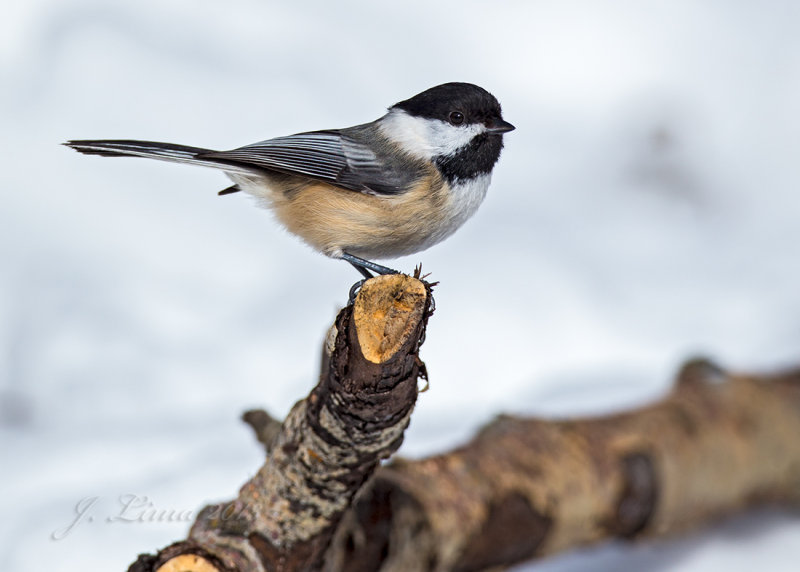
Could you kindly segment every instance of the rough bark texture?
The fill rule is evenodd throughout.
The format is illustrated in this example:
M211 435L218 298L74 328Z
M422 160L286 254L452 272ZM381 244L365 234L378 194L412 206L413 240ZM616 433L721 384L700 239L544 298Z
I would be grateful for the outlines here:
M227 504L208 506L200 512L187 541L172 545L155 556L143 555L129 568L133 572L178 572L198 569L245 572L280 572L318 569L333 532L353 498L381 461L391 455L400 445L417 397L417 380L425 375L424 364L418 359L418 349L430 312L431 296L428 284L401 274L374 278L364 283L353 304L341 311L326 340L320 381L308 398L297 403L277 431L274 422L264 414L250 412L245 416L269 451L266 463L240 491L238 498Z
M261 412L247 412L246 417L269 452L266 464L231 503L208 507L200 514L188 538L153 555L143 555L129 568L133 572L250 572L314 570L354 572L478 571L496 568L611 538L633 539L674 534L755 504L772 503L800 506L800 371L770 376L731 375L706 360L695 360L684 366L671 393L653 405L620 415L564 421L499 417L467 444L449 453L417 461L399 460L378 469L378 463L398 449L416 398L418 377L425 375L417 354L432 301L427 284L405 276L384 276L366 282L354 303L340 313L326 343L320 382L307 399L296 404L282 425Z
M755 504L776 503L800 506L800 371L762 377L729 375L707 361L697 360L685 365L671 394L657 404L625 414L572 421L549 421L502 416L482 430L471 443L449 453L418 461L396 461L378 471L340 527L328 556L328 569L350 571L477 571L514 563L611 538L653 537L677 533Z

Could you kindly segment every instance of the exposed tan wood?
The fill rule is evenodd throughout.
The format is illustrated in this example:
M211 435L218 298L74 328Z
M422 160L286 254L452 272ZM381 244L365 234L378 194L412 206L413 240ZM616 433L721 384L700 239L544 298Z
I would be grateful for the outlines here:
M158 568L155 572L220 572L220 570L210 562L203 557L193 554L183 554L169 560Z
M355 301L354 317L360 348L363 355L370 362L380 364L393 357L413 334L425 308L424 301L427 295L424 284L418 280L406 275L390 275L373 278L365 283Z

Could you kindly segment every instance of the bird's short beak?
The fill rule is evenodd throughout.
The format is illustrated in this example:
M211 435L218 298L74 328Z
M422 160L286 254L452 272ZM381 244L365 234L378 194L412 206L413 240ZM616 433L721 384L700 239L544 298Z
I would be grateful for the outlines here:
M501 119L495 119L487 124L487 132L491 134L502 134L514 130L515 126Z

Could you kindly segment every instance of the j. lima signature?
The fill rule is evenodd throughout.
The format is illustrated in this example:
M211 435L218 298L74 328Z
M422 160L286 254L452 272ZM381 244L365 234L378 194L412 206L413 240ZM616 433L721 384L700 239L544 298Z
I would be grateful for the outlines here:
M51 539L56 541L64 539L69 535L79 526L96 522L104 522L109 524L122 523L190 523L194 521L196 514L194 509L159 508L147 495L123 494L118 498L119 508L114 514L101 519L101 496L85 497L76 503L72 520L65 526L54 530L51 534ZM234 504L226 503L212 506L207 509L216 513L216 517L222 519L231 518L236 510Z

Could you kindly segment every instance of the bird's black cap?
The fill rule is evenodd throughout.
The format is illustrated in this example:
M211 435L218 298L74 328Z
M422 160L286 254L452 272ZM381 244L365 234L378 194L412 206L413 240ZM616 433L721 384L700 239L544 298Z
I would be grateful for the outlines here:
M464 123L482 123L490 125L498 120L502 121L501 107L497 99L490 93L484 89L474 84L457 82L452 82L433 87L408 99L395 104L391 109L400 109L413 116L448 121L452 112L461 112L464 116ZM513 129L510 124L502 122L507 126Z

